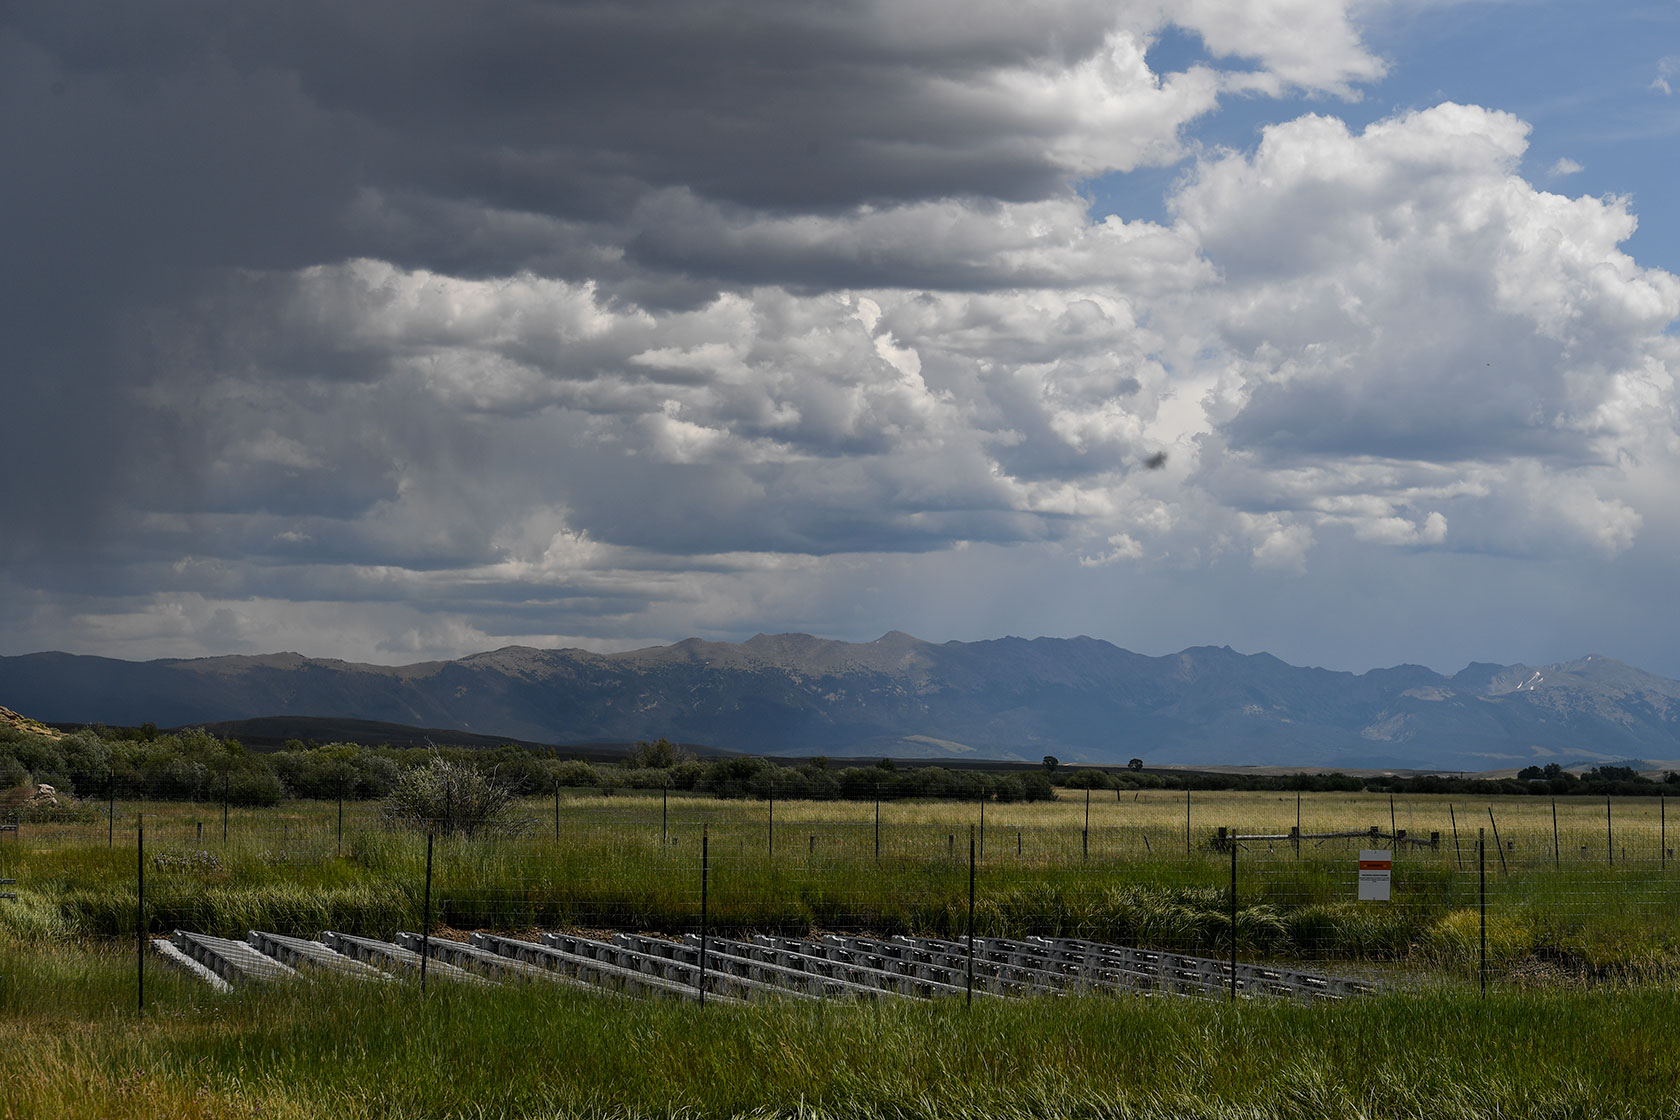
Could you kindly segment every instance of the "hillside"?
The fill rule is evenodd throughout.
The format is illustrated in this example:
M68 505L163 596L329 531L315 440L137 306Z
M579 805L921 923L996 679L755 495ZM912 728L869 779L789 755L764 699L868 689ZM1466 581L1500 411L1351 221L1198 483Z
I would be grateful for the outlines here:
M1197 647L1159 658L1139 655L1091 638L929 643L895 631L869 643L847 643L797 634L761 635L740 644L687 641L618 654L512 647L449 661L383 667L285 654L135 662L52 653L0 658L0 697L49 721L174 725L281 716L369 720L547 743L624 742L660 736L730 750L771 753L1034 760L1050 752L1070 761L1293 765L1486 769L1529 763L1680 757L1680 684L1599 656L1543 667L1473 664L1452 677L1406 665L1358 674L1292 666L1267 654L1244 655L1223 647Z

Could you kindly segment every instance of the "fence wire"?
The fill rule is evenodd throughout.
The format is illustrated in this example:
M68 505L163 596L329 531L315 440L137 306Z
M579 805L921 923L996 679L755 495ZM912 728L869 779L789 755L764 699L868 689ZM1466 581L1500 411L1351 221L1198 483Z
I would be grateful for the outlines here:
M499 820L468 830L451 818L399 818L384 801L347 798L243 805L212 783L191 800L168 788L123 790L14 811L0 837L0 877L17 879L0 921L18 931L107 934L184 930L238 938L255 928L311 938L329 930L380 938L422 929L445 938L479 930L529 934L545 930L808 937L823 933L944 938L1072 939L1272 967L1305 967L1392 984L1558 985L1672 978L1680 961L1680 878L1665 798L1379 797L1369 795L1067 791L1054 803L726 800L677 791L562 789L515 800ZM1361 852L1390 860L1386 901L1360 899ZM434 845L430 879L426 877L427 834ZM147 876L142 914L138 868Z

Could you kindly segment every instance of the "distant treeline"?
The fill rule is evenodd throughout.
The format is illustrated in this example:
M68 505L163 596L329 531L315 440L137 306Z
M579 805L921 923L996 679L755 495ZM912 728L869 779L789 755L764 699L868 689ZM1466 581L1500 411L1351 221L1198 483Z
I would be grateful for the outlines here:
M748 756L709 761L694 759L664 739L638 744L622 765L596 764L510 743L498 748L365 746L348 743L311 744L293 739L274 752L255 752L199 729L165 734L148 725L137 729L88 728L55 737L0 724L0 789L36 782L79 798L229 801L237 805L273 805L286 798L369 800L388 796L404 772L437 757L472 766L515 794L540 795L573 788L692 791L725 798L989 800L1007 802L1050 800L1056 787L1126 791L1147 789L1336 792L1649 796L1680 789L1680 776L1670 771L1659 784L1624 766L1600 766L1579 777L1554 766L1525 768L1517 778L1496 780L1437 776L1390 777L1313 774L1265 776L1141 769L1141 763L1124 770L1064 767L1047 757L1040 768L1003 772L897 764L885 759L871 765L835 766L822 757L795 764Z
M164 734L149 726L136 729L87 728L54 738L0 725L0 790L26 783L46 784L79 798L230 801L234 805L271 805L288 798L367 800L387 797L403 772L438 757L472 766L515 794L534 795L586 788L695 791L725 798L847 799L914 798L1016 801L1052 800L1055 791L1046 772L1003 774L927 767L901 768L886 760L867 766L833 767L823 758L789 766L753 756L706 762L691 758L665 739L639 744L622 765L600 765L510 743L498 748L364 746L347 743L309 744L292 739L279 751L259 753L199 729Z
M1090 769L1053 770L1052 782L1066 788L1278 791L1283 792L1370 792L1399 794L1526 795L1656 796L1667 791L1680 795L1680 774L1669 770L1661 782L1649 779L1628 766L1600 765L1579 776L1554 765L1525 767L1515 778L1492 779L1435 775L1399 776L1356 776L1337 773L1319 774L1258 775L1184 771L1165 773Z

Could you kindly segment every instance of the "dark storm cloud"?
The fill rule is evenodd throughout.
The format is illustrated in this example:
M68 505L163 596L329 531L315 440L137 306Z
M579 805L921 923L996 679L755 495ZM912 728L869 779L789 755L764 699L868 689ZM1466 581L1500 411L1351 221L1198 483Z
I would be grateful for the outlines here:
M1059 4L1051 18L1006 6L897 9L860 4L523 3L386 5L165 3L136 6L76 2L12 6L0 35L0 136L9 166L0 183L7 249L0 267L0 326L7 340L7 390L16 456L48 474L9 474L0 492L7 558L54 555L66 547L119 547L133 508L225 507L249 495L260 508L297 508L311 499L307 472L272 482L265 498L235 477L206 480L202 434L177 409L156 406L142 388L228 375L230 322L207 334L181 328L246 270L278 272L365 255L468 275L504 275L516 269L595 280L657 305L698 306L718 291L705 259L649 250L651 268L634 262L638 240L623 224L647 192L676 187L722 203L811 213L948 195L1040 198L1066 179L1045 144L1069 122L1025 108L1014 114L973 92L998 67L1066 64L1096 52L1113 15L1098 4ZM310 351L305 337L293 352L269 344L264 375L377 379L385 361L378 352ZM333 463L359 481L324 501L365 505L365 478L380 468ZM784 280L829 282L790 258L772 269Z
M1232 93L1333 92L1379 74L1336 0L1203 0L1170 13L1200 33L1210 59L1179 74L1151 74L1145 51L1168 13L1154 2L642 3L38 5L10 9L0 36L0 217L9 461L0 478L0 618L9 633L64 634L99 651L306 647L331 632L337 653L457 654L494 635L535 640L718 633L744 619L836 621L907 568L966 619L974 596L939 571L992 571L997 603L1058 582L999 557L1010 550L1107 578L1157 563L1305 572L1315 549L1529 548L1562 536L1612 555L1635 539L1655 481L1625 487L1602 464L1653 453L1671 395L1660 337L1677 289L1618 253L1632 220L1623 202L1542 196L1514 175L1525 131L1514 118L1460 106L1395 118L1358 137L1326 115L1278 126L1251 152L1207 151L1173 187L1165 223L1094 217L1078 189L1085 177L1184 159L1179 131Z

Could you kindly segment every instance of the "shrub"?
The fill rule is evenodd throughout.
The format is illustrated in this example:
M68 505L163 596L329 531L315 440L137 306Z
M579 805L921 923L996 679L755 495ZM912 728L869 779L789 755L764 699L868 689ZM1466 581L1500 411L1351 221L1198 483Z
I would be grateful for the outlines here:
M1045 774L1037 773L1029 773L1021 776L1022 798L1027 801L1047 801L1055 799L1055 793L1051 783Z
M510 830L513 826L511 793L507 788L472 766L454 763L435 756L427 765L410 769L401 776L385 802L387 814L394 820L447 834L470 836L480 832Z
M562 788L579 787L595 787L601 785L601 776L594 766L582 760L572 759L560 763L554 768L553 779L555 784Z
M278 803L286 791L280 779L267 769L253 769L235 771L227 777L226 795L230 804L244 806L272 806Z

